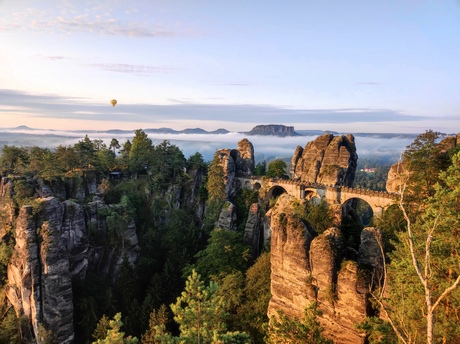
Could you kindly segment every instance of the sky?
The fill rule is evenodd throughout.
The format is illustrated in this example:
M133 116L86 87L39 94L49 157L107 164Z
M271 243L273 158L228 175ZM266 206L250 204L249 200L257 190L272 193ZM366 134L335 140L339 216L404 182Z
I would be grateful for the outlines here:
M282 124L292 126L297 130L332 130L340 132L372 132L421 133L429 129L449 133L460 133L460 0L320 0L259 1L221 0L170 1L162 0L0 0L0 127L9 128L21 125L44 129L67 130L92 130L154 128L169 127L177 130L199 127L209 131L224 128L233 131L248 131L258 124ZM119 102L114 108L110 104L112 98Z

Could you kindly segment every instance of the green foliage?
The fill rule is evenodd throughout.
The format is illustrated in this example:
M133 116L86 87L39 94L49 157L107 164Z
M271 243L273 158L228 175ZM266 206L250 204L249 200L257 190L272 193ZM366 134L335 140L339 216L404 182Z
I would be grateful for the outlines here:
M108 233L109 241L111 245L123 250L124 248L125 232L127 231L129 222L133 220L133 213L134 209L128 196L127 195L123 195L119 203L110 207L107 213L106 221L108 229Z
M2 149L2 154L0 160L0 170L1 174L5 175L12 174L16 174L20 175L24 174L26 170L29 163L29 156L26 148L5 145Z
M238 310L241 305L243 301L244 293L245 277L241 271L237 271L226 275L221 275L219 282L219 288L216 294L220 296L225 300L225 311L229 314L226 322L227 326L230 330L237 330L241 329L239 315Z
M410 201L419 202L429 197L434 195L434 187L438 179L439 172L444 170L449 166L450 162L449 156L447 152L440 151L436 144L441 134L428 129L424 134L420 134L406 149L403 156L406 167L411 173L408 182L407 180L408 188L406 192L406 197L410 197Z
M138 343L138 338L129 336L125 337L125 333L120 330L123 325L121 318L121 313L117 313L112 320L109 321L109 324L106 337L102 339L98 339L97 341L93 342L93 344L134 344Z
M278 343L303 344L333 344L333 340L324 338L322 334L323 330L316 317L321 316L321 312L317 308L315 302L305 309L305 313L301 320L297 319L291 319L281 312L278 312L278 317L273 317L271 318L268 330L268 342L273 344Z
M135 289L135 278L134 271L133 267L129 261L127 256L125 255L120 266L114 287L114 294L115 298L118 302L118 309L127 314L129 313L130 307L134 300L136 294Z
M174 314L174 320L179 324L180 330L179 342L190 343L250 343L248 335L237 332L227 332L225 322L227 315L223 298L217 294L218 287L216 283L211 281L208 286L205 286L197 272L193 270L191 275L188 277L185 288L180 297L178 297L176 303L170 306Z
M289 177L286 171L287 167L286 163L282 160L281 159L277 159L272 161L268 164L268 169L265 175L266 177L271 178L289 179Z
M354 187L357 188L366 189L380 191L386 191L386 183L391 165L388 163L384 163L377 161L375 162L369 162L365 164L359 164L356 173L355 172ZM374 168L374 172L361 171L361 169L368 169L370 168Z
M256 176L262 176L266 175L266 169L267 165L266 161L261 162L257 163L253 171L253 175Z
M243 243L243 237L242 233L222 229L218 228L211 232L207 247L196 255L197 260L196 267L197 271L206 278L218 278L222 275L227 275L239 271L245 271L248 263L249 255L249 247Z
M190 156L187 160L186 165L188 170L192 169L197 170L201 168L203 168L207 169L207 164L204 160L202 154L198 152L194 153L196 154Z
M18 344L22 343L20 333L19 322L17 318L13 307L6 308L4 304L5 303L4 298L3 291L0 291L0 295L1 299L0 301L3 305L0 306L0 343L11 344Z
M78 167L83 168L88 168L94 165L95 161L94 156L96 150L92 142L86 134L84 139L79 141L74 146L75 151L78 164Z
M178 297L176 303L170 306L174 314L174 319L180 326L181 337L187 341L200 342L200 338L204 342L211 340L214 332L220 333L225 332L226 328L225 323L226 316L223 298L216 295L218 287L216 283L211 281L207 287L204 284L200 279L200 275L196 271L192 271L192 274L188 277L185 288L180 297Z
M367 317L364 321L357 325L357 329L362 330L366 334L367 338L369 344L390 344L397 343L398 340L391 326L388 322L376 317Z
M169 313L165 305L163 303L158 310L154 309L150 314L149 321L149 325L148 329L145 334L141 337L142 344L158 344L162 343L161 337L165 335L167 336L171 335L167 332L166 327L169 320Z
M100 319L97 324L96 328L92 335L93 339L98 340L103 340L107 335L108 331L110 328L109 318L104 314Z
M111 142L110 143L109 148L113 151L114 155L116 154L116 150L120 149L121 147L120 143L119 142L116 138L112 138Z
M332 211L325 200L321 199L319 203L314 202L311 200L306 203L305 215L301 218L305 219L318 233L322 233L333 225L334 216Z
M238 231L244 231L246 224L249 212L250 206L254 203L258 203L258 195L259 195L258 191L242 188L237 191L234 202L236 207L236 211L237 223Z
M111 316L115 314L115 302L110 284L108 280L102 276L89 272L84 280L74 278L72 282L72 287L74 303L74 318L76 341L78 343L85 343L91 340L92 336L97 326L98 320L104 315Z
M270 256L270 252L264 252L259 257L254 264L247 270L245 281L245 288L244 286L242 301L237 310L237 317L239 324L234 327L241 329L250 334L254 343L264 343L266 325L268 321L267 311L269 302L271 297L270 284L270 277L271 271Z
M122 146L120 152L121 155L119 159L119 163L122 170L130 170L130 160L129 158L132 146L131 140L127 140Z
M184 171L186 167L186 160L180 149L176 145L171 145L169 141L165 140L153 148L151 165L149 166L148 171L151 178L155 190L163 190L173 184L180 184L184 179Z
M139 270L140 282L143 288L147 290L148 296L153 307L159 307L162 303L173 302L183 288L183 268L194 261L195 254L200 250L205 248L207 240L207 236L203 229L199 226L193 210L179 209L172 209L167 213L168 222L160 222L167 215L162 213L155 227L149 227L144 234L140 235L141 251L139 259ZM148 322L148 315L152 309L148 309L146 322Z
M116 167L117 163L115 153L111 150L107 148L103 141L98 139L91 141L87 135L83 139L79 141L73 146L66 146L60 145L53 151L47 148L42 148L35 146L30 148L26 148L11 146L4 146L0 160L0 171L4 174L12 174L33 176L37 176L47 181L58 180L65 176L70 177L77 175L81 175L83 170L94 169L101 173L105 173Z
M135 133L129 153L129 170L135 173L145 172L151 166L153 154L153 150L152 141L143 130L139 129L135 131Z
M43 324L39 323L38 327L37 340L38 343L47 344L54 344L56 341L56 337L52 330L51 329L47 330Z
M7 279L7 267L10 262L13 253L15 242L14 232L10 229L5 233L1 239L0 244L0 288L6 283Z
M414 217L406 216L406 230L395 233L396 237L388 268L389 298L382 301L389 316L393 321L394 327L405 340L412 341L430 342L430 327L433 323L433 342L444 342L449 343L460 342L460 330L457 325L457 311L460 307L460 290L458 286L460 279L459 258L460 245L458 239L460 232L460 207L458 202L460 195L460 155L454 155L452 164L445 172L440 171L437 175L438 184L428 185L426 179L409 185L409 192L422 192L433 195L417 203L418 216ZM411 151L412 157L420 153ZM414 175L425 175L414 171Z
M213 159L210 164L209 168L206 188L208 192L208 198L209 202L212 202L220 204L226 199L225 185L224 176L224 171L220 163L219 153L217 151Z

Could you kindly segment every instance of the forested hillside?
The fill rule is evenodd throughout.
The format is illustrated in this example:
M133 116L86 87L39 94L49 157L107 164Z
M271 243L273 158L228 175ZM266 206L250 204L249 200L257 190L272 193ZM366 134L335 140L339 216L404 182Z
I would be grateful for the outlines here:
M358 201L339 220L326 200L308 199L297 201L282 199L276 207L279 194L270 198L263 190L242 187L237 180L239 168L246 177L290 179L289 171L282 160L254 165L250 143L245 142L236 150L219 150L212 161L205 161L199 152L186 159L180 149L166 141L155 145L144 131L137 130L134 137L122 145L114 137L108 147L102 140L92 140L87 136L72 146L60 146L53 150L36 147L3 146L0 160L0 343L287 343L332 343L327 321L342 322L347 317L323 309L339 310L343 295L336 279L332 279L327 289L321 289L314 267L303 282L312 295L302 318L275 311L269 325L268 308L274 291L271 282L272 266L270 232L280 229L285 236L309 233L308 245L297 239L307 270L314 258L311 251L324 237L342 241L332 263L340 271L356 265L363 301L368 305L350 331L368 343L459 343L460 277L458 229L460 224L460 158L458 136L439 142L439 134L429 131L420 135L407 149L401 162L391 167L368 161L357 166L376 168L371 172L356 172L355 185L365 189L382 190L390 183L396 196L395 205L386 210L381 218L373 218L365 225ZM367 226L365 233L380 233L373 255L379 263L361 261L363 230ZM337 343L347 343L341 333L332 336Z

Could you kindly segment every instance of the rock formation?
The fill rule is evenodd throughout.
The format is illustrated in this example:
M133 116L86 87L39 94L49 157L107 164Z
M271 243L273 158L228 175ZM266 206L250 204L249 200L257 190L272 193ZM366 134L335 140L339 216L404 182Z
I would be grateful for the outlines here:
M237 229L236 222L236 210L235 205L228 201L226 201L221 210L217 223L215 227L218 228L229 230L235 230Z
M294 131L294 127L292 126L288 126L271 124L269 125L259 125L255 127L249 132L245 133L248 135L259 135L268 136L266 135L274 136L278 136L282 137L289 136L299 136L299 134Z
M254 262L260 254L260 243L262 228L262 224L260 212L260 207L258 203L253 203L250 207L248 217L246 223L244 235L244 239L247 244L251 246L251 256Z
M330 228L318 236L313 228L299 219L294 213L293 198L286 194L282 194L275 205L267 214L270 223L271 235L271 289L272 297L269 304L268 315L275 315L278 310L283 311L287 316L301 318L305 308L315 301L323 314L319 319L324 331L324 335L339 344L347 344L365 343L365 336L355 328L356 324L362 322L369 313L368 288L370 281L367 272L360 267L365 264L370 269L377 267L381 264L381 253L378 241L381 236L381 232L373 228L363 230L357 261L345 260L346 250L346 243L340 231L336 228Z
M310 182L338 186L345 186L352 187L354 180L358 157L356 153L356 148L353 135L349 134L345 136L335 136L331 134L325 134L318 137L313 141L308 143L304 148L297 146L291 161L291 173L294 179Z
M74 337L72 286L71 279L74 277L84 279L88 271L109 276L116 276L116 272L125 254L132 263L136 260L139 252L136 230L134 222L129 223L123 237L123 252L112 247L89 245L89 232L94 236L105 236L107 231L105 219L109 208L100 197L95 196L92 202L78 203L74 200L61 201L56 197L52 196L53 192L66 196L71 195L83 200L96 191L96 179L83 179L64 182L46 183L40 180L33 181L38 197L29 205L25 205L19 208L19 214L15 216L16 204L10 195L14 195L14 183L6 177L0 181L0 202L3 226L0 239L8 226L15 226L15 243L14 252L7 267L8 281L6 287L6 294L18 317L23 316L28 319L29 327L25 321L22 331L23 338L32 342L43 328L52 331L55 343L73 343Z
M224 177L226 184L226 194L229 199L235 193L237 186L235 183L235 177L247 177L251 176L255 166L254 159L254 149L252 143L246 138L238 142L238 149L232 149L226 148L216 151L219 155L221 165L224 171Z

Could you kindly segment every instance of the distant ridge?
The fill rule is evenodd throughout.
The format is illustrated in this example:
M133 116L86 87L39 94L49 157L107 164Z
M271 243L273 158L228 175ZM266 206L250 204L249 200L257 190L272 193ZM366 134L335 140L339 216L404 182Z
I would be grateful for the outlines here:
M151 128L147 129L143 131L147 133L176 134L225 134L229 133L229 131L225 129L221 128L213 131L207 131L203 129L199 128L189 128L182 130L178 131L170 128L159 128L157 129Z
M31 128L25 125L20 125L22 126L19 126L11 129L16 130L37 130L33 128Z

